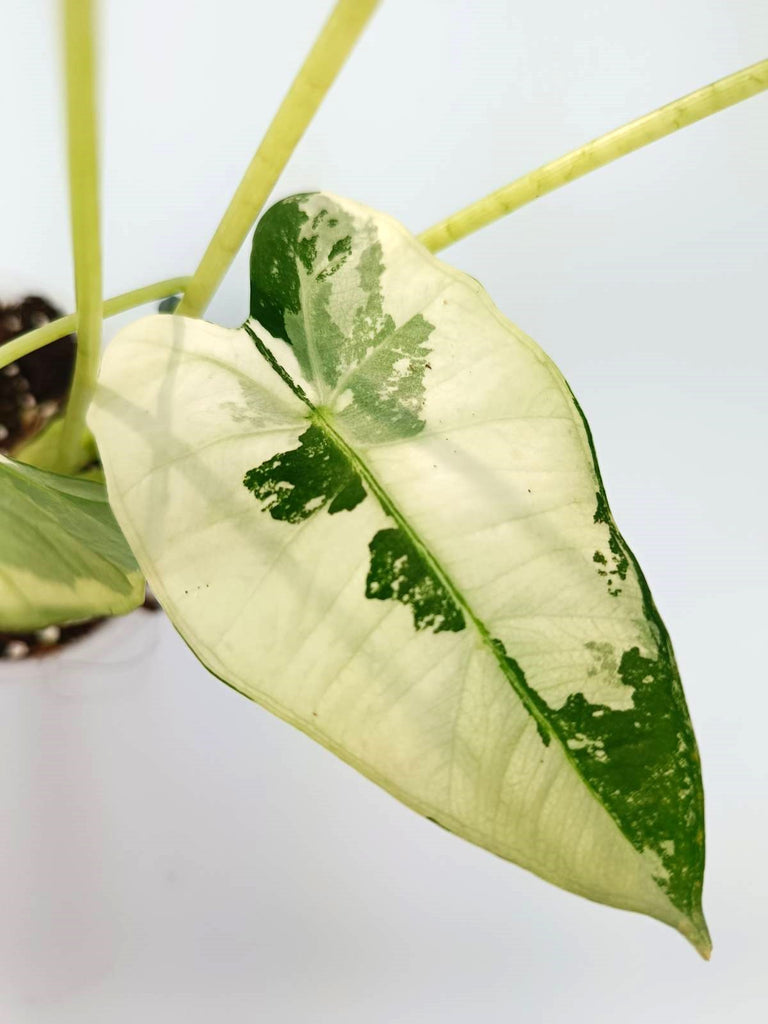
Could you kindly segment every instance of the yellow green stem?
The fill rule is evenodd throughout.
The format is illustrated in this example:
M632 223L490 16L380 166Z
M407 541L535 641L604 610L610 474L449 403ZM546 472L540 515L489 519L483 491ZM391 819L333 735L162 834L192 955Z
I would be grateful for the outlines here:
M279 108L251 162L198 266L177 312L189 316L201 316L250 230L287 162L380 0L339 0Z
M94 29L94 0L64 0L63 7L70 205L78 333L76 367L62 431L59 455L62 470L66 472L75 462L85 428L85 417L95 387L100 351L102 313L101 250L100 239Z
M674 101L599 138L529 173L461 210L422 233L418 238L430 251L436 252L534 200L586 174L675 131L748 98L768 88L768 60L763 60Z
M78 314L71 314L55 320L6 343L0 347L0 369L14 362L32 352L72 333L78 329ZM189 281L189 277L178 277L160 281L116 296L105 301L101 313L101 317L109 317L141 305L183 292Z

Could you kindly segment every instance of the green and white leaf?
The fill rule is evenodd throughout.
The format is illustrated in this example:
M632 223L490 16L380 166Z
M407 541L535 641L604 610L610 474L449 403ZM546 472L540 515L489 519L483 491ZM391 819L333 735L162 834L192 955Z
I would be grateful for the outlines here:
M123 614L140 605L144 597L144 579L113 516L102 484L47 472L0 455L0 631L19 632L97 617Z
M542 351L499 313L477 283L435 259L397 222L346 200L315 193L280 202L258 224L253 243L251 318L240 331L175 317L146 318L123 331L108 349L90 422L99 443L113 507L148 579L180 632L210 671L312 736L410 806L461 836L593 900L648 913L679 929L706 955L710 945L700 905L704 850L702 794L698 756L671 646L644 579L610 515L586 424L562 376Z

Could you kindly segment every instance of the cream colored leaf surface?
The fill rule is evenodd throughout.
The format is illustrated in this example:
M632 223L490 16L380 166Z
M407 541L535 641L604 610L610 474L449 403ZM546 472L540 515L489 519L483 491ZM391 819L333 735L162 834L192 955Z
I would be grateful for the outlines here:
M703 811L698 757L670 643L639 568L611 519L585 421L560 373L542 351L499 313L477 283L435 259L397 222L346 200L316 193L285 200L266 214L254 232L250 320L238 331L172 316L148 317L123 331L108 349L90 422L100 447L113 509L144 571L178 630L212 672L318 740L407 804L448 829L579 894L659 918L682 931L705 955L710 946L700 906L703 859Z
M140 605L144 597L144 580L111 512L104 487L99 483L57 475L0 456L0 631L23 632L51 625L125 613Z

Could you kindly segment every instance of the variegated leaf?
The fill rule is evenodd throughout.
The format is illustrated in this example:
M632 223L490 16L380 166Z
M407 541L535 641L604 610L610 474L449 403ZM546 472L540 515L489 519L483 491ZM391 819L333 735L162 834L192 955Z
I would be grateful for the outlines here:
M700 904L703 863L703 809L698 756L669 640L642 574L610 516L586 423L563 378L543 352L500 314L477 283L433 258L397 222L346 200L315 193L280 202L258 224L253 244L251 318L240 331L169 316L145 319L123 331L109 348L91 421L102 454L113 508L148 578L179 631L211 671L312 736L413 808L460 835L591 899L648 913L678 928L705 954L709 943Z
M140 605L144 597L144 580L112 514L103 484L42 471L0 455L0 631L24 632L51 625L125 613Z

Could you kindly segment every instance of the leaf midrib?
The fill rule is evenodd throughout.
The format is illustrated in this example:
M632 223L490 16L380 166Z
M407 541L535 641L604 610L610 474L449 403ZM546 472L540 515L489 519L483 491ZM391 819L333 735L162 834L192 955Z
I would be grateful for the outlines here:
M472 623L484 644L492 653L503 674L507 679L537 725L549 735L557 735L551 723L531 700L528 685L523 676L514 672L500 653L489 630L468 602L450 575L419 535L413 529L409 521L381 484L369 466L356 450L352 448L333 426L322 408L314 410L313 421L343 453L366 483L386 514L391 517L405 534L454 601ZM567 752L565 741L558 736Z

